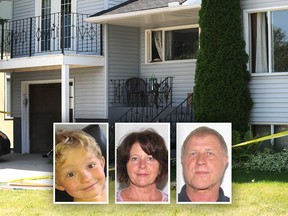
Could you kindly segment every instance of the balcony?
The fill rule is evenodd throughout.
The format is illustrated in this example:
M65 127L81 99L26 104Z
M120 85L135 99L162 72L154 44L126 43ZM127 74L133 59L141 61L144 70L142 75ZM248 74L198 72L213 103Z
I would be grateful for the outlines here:
M58 53L67 54L103 55L102 30L102 26L98 24L84 22L88 15L75 13L67 14L63 14L59 13L54 13L47 16L41 16L33 17L17 20L13 20L0 25L0 42L1 59L8 59L40 55L46 55Z

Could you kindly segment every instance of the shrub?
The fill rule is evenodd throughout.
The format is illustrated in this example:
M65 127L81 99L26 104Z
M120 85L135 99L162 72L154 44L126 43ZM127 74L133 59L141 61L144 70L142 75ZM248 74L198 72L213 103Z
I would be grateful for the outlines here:
M262 142L258 142L251 145L244 146L235 148L233 148L233 162L237 162L236 163L241 161L244 162L248 160L251 157L256 154L257 151L260 151L260 147L262 144ZM233 130L232 133L232 141L233 145L239 144L240 143L258 138L258 136L253 137L253 135L251 131L250 130L245 133L241 137L241 133L239 131Z
M248 121L253 103L249 93L248 83L250 79L250 75L247 69L248 56L245 51L245 43L242 34L241 11L239 0L219 0L215 1L203 1L199 13L199 24L201 29L200 38L200 49L198 53L196 67L194 92L193 96L196 120L199 122L232 122L233 129L243 133L248 130Z
M250 170L266 171L273 172L288 172L288 151L287 149L283 149L283 151L279 152L274 152L270 149L266 149L262 152L258 152L254 155L251 155L247 161L236 161L232 163L233 168L240 168Z

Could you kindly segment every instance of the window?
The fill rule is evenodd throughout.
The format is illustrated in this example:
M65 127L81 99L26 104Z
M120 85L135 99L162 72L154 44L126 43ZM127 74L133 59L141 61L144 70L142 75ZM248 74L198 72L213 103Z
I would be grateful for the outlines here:
M61 11L63 12L64 20L64 48L70 48L71 46L71 0L61 0Z
M253 135L259 137L266 136L288 130L288 126L287 124L285 125L252 125L252 129ZM281 150L284 148L288 149L288 137L286 136L278 138L266 140L261 142L261 148L265 148L266 147L271 148L271 147L276 150Z
M252 13L249 15L250 23L250 62L251 62L250 69L253 73L261 73L284 72L288 72L288 22L287 24L288 16L288 10L279 10L277 11L268 11L256 13Z
M282 137L275 139L274 143L277 148L278 149L282 150L284 148L288 149L288 136L283 136L285 137ZM276 125L274 126L275 128L275 133L283 132L284 131L288 131L288 125Z
M146 30L146 62L159 62L175 60L180 60L195 59L199 48L199 27L190 28L172 29Z
M41 17L41 24L42 22L41 29L41 51L48 51L50 50L51 36L51 28L50 30L51 24L51 0L42 0L42 7L41 12L42 16Z

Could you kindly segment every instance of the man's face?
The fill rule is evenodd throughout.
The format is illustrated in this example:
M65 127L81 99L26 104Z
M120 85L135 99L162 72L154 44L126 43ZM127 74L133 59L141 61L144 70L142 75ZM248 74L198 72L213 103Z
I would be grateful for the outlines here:
M182 162L183 172L187 185L194 190L207 190L211 189L215 187L220 187L222 177L224 173L226 166L228 162L228 156L225 154L217 137L213 135L205 135L203 136L194 136L189 139L184 150L182 157Z
M62 166L56 169L56 188L60 190L64 190L77 201L85 201L94 200L101 197L105 188L105 177L104 168L105 162L104 158L100 159L96 157L94 152L90 152L83 149L73 149L66 152L65 153L66 160Z

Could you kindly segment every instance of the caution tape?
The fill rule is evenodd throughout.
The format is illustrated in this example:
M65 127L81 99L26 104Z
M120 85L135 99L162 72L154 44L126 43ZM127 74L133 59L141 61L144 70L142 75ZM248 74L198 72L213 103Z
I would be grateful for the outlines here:
M237 144L232 146L232 148L243 146L259 142L271 139L278 138L286 136L288 136L288 131L285 131L281 132L274 134L262 137L252 140L251 140Z
M11 182L17 182L31 180L36 180L49 179L53 179L53 176L52 175L48 175L46 176L37 176L33 177L21 178L8 181Z
M10 112L0 111L0 113L7 114L12 114Z

